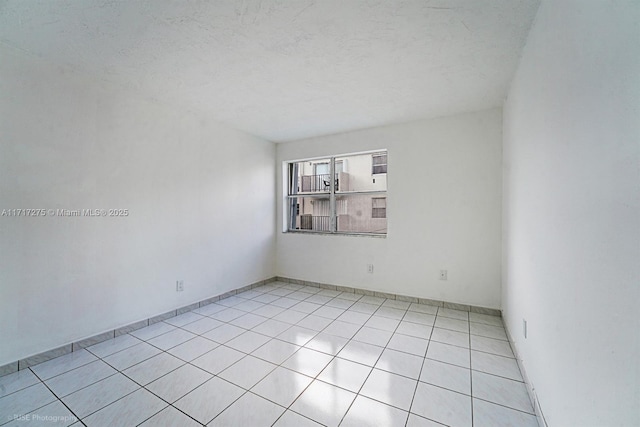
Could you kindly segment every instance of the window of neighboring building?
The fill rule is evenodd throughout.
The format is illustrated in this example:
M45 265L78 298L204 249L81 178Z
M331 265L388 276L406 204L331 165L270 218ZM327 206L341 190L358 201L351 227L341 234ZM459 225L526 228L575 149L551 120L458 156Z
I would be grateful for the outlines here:
M386 218L386 197L373 197L372 200L372 218Z
M387 152L381 152L372 154L372 174L387 174Z
M377 151L373 153L351 154L315 159L308 159L286 162L285 180L287 187L285 213L286 231L295 231L352 234L387 235L386 205L387 187L386 181L387 167L387 151ZM377 175L372 179L372 170Z

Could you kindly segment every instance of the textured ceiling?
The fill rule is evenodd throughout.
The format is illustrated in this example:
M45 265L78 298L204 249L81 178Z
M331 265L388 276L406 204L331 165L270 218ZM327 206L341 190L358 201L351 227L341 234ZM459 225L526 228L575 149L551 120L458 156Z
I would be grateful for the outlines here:
M170 103L272 141L284 141L487 108L501 105L538 6L538 0L249 0L228 1L124 0L0 0L0 44L126 87L158 102Z

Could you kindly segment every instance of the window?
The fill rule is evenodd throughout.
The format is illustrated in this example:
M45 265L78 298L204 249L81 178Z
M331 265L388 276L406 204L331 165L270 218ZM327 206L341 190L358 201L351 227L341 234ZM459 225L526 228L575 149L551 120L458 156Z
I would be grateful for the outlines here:
M386 197L373 197L372 200L372 218L386 218Z
M285 163L285 181L287 185L285 212L286 231L312 232L321 233L387 235L386 205L387 187L386 179L387 167L387 155L386 151L372 153L339 155L326 158L299 160ZM372 171L377 174L372 178Z
M381 153L376 153L372 154L372 174L387 174L387 155L386 151Z

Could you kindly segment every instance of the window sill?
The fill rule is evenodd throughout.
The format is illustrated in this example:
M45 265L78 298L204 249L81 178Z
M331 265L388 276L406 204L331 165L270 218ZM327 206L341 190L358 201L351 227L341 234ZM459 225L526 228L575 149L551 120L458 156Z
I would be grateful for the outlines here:
M383 239L387 238L387 234L356 233L343 232L341 233L334 233L318 231L303 231L291 230L289 231L282 231L282 234L308 235L329 236L348 236L357 237L374 238Z

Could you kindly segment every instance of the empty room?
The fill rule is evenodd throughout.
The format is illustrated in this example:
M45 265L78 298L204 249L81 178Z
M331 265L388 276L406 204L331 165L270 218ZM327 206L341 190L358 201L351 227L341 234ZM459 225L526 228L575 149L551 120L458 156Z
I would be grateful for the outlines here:
M640 427L640 9L637 0L0 0L0 426L121 426Z

